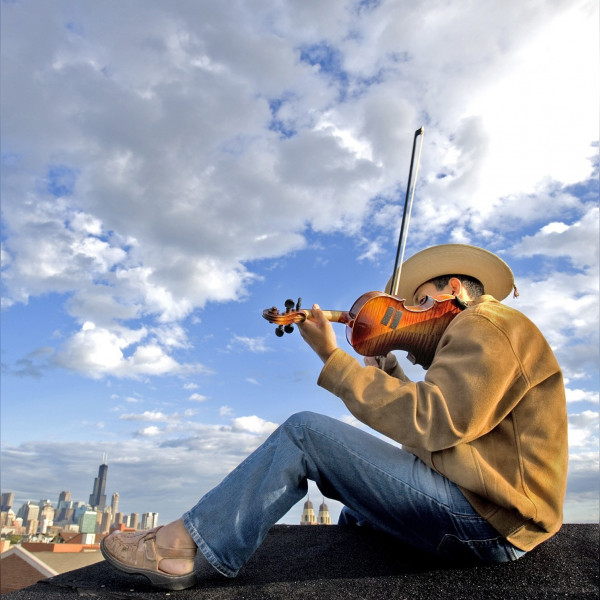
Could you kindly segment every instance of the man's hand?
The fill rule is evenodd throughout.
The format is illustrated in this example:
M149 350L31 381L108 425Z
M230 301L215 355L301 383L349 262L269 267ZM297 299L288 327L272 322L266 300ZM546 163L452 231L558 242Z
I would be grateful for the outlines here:
M397 360L395 355L391 352L386 355L388 356L368 357L364 357L364 362L365 366L372 366L377 367L387 372L391 371L395 368L397 364Z
M298 326L303 338L322 360L325 363L336 348L338 347L335 333L331 324L325 317L322 311L318 305L314 304L312 308L312 316Z

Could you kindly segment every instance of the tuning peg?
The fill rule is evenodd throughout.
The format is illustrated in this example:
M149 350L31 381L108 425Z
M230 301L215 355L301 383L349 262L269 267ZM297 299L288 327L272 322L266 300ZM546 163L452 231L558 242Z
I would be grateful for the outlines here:
M302 298L298 298L295 309L296 311L300 310L302 301Z
M284 327L283 325L279 325L275 330L275 333L277 337L282 337L284 334Z
M284 328L285 333L292 333L294 330L294 326L290 324L291 325L285 325Z
M290 312L294 307L294 301L290 299L287 299L285 302L285 307L287 312Z

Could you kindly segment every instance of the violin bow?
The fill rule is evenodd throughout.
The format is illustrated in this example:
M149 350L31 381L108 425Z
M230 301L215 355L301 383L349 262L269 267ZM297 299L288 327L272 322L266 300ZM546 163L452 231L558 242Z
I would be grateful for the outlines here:
M390 289L390 295L397 297L400 280L401 269L404 257L404 253L406 245L406 239L409 225L416 185L416 183L423 141L424 128L420 127L414 134L413 145L405 200L397 250ZM415 162L415 152L418 137L420 137L420 143L416 163ZM415 173L413 183L413 166Z

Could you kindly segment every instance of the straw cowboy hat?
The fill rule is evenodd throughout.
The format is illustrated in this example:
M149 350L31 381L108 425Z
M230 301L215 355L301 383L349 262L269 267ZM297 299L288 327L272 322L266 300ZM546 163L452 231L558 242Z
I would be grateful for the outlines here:
M473 246L461 244L445 244L431 247L417 253L405 261L402 266L397 296L402 299L412 302L415 291L424 283L436 277L444 275L464 275L472 277L478 280L483 284L485 293L491 295L498 300L503 300L513 291L517 295L513 273L507 264L496 255L484 249ZM386 290L390 291L391 278L387 285Z

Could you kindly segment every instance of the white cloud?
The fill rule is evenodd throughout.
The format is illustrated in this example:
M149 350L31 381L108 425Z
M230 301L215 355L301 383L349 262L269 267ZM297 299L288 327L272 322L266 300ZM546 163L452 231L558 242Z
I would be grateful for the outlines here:
M169 373L179 373L206 372L206 368L198 364L179 365L157 342L148 339L148 330L141 328L137 330L130 330L116 325L111 328L98 327L93 323L87 322L82 325L81 330L65 342L53 359L55 364L94 378L110 375L118 377L138 377L142 375L161 375ZM125 351L133 346L133 351L127 356ZM141 343L146 338L147 343Z
M188 399L193 402L205 402L208 398L205 396L201 394L197 393L194 393L190 395Z
M161 412L153 411L145 411L140 414L122 414L119 418L123 420L146 421L167 421L171 418Z
M588 402L594 404L599 404L599 395L597 391L591 391L579 389L572 389L567 386L566 389L566 397L567 403L584 402Z
M151 437L159 435L161 432L160 428L156 426L148 426L148 427L141 429L138 433L138 435L146 437Z
M569 415L569 445L572 452L575 448L579 453L583 450L592 451L597 451L598 445L598 433L599 413L587 410L581 413Z
M597 205L588 208L582 218L572 224L560 222L553 222L544 226L534 235L525 237L515 247L512 251L515 255L528 256L541 255L555 257L568 257L573 265L578 268L592 268L596 275L598 270L599 242L598 232L600 225L599 217L600 213Z
M266 337L251 338L246 336L233 335L233 341L227 346L231 349L236 349L240 347L252 353L262 353L272 351L272 349L265 344Z
M272 422L266 421L255 415L251 416L239 417L232 419L232 426L234 430L243 431L255 434L269 434L277 428L277 424Z

